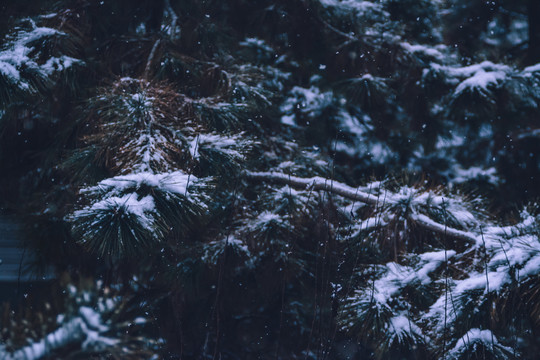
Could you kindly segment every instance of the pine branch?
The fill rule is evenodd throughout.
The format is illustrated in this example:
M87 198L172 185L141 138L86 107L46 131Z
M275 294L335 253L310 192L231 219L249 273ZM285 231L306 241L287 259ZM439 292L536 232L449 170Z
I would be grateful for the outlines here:
M446 235L472 244L476 243L477 239L475 235L469 232L463 231L445 226L430 219L428 216L420 214L413 214L409 216L417 224L428 230L439 233L442 235L446 234Z
M376 205L378 201L376 197L341 183L335 181L331 179L327 179L322 177L303 178L292 176L286 174L274 172L249 172L245 174L250 178L255 180L268 181L279 183L302 189L309 189L316 191L322 190L337 194L352 200L359 201L371 205Z
M87 307L82 307L79 315L68 321L56 330L37 342L31 344L18 350L11 354L0 352L0 358L3 360L31 360L38 359L49 356L56 351L76 343L82 343L83 347L91 351L94 349L101 349L113 346L119 341L99 335L110 329L101 323L100 315L92 309Z
M255 180L275 182L288 185L294 187L304 189L310 188L316 191L327 191L342 196L351 200L359 201L369 205L377 205L378 199L377 197L361 191L342 183L333 180L320 177L304 178L297 177L286 174L273 172L246 172L248 178ZM416 224L427 230L438 233L443 236L447 235L474 245L477 241L476 236L472 233L451 228L432 220L428 216L421 214L411 214L410 217ZM398 200L390 194L386 200L389 205L398 204Z

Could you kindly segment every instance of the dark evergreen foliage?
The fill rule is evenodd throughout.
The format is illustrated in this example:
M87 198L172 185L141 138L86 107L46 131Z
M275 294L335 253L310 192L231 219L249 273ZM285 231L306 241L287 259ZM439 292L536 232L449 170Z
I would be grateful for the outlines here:
M26 216L28 244L38 255L39 264L52 266L58 278L46 293L29 294L40 302L20 301L13 312L7 303L3 305L1 359L67 358L176 359L535 359L540 345L540 239L538 198L540 194L540 46L536 1L424 0L170 0L152 1L89 0L23 1L0 3L0 131L1 207Z

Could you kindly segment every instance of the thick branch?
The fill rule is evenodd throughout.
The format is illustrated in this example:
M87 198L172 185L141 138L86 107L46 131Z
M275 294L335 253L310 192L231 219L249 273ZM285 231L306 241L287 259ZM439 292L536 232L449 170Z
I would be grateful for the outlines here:
M328 191L340 195L349 199L358 201L372 205L376 205L378 201L377 197L330 179L326 179L321 177L303 178L292 176L287 174L271 172L249 172L247 174L249 178L264 181L268 181L290 185L290 186L303 189L310 188L314 190L319 190Z
M271 172L248 172L247 177L251 179L286 184L292 187L304 189L320 190L325 191L345 197L345 198L361 202L371 205L376 205L379 201L378 197L364 192L349 186L330 179L326 179L321 177L303 178L292 176L287 174ZM425 229L434 232L470 243L476 243L476 236L472 233L452 228L431 220L428 216L420 214L413 214L409 216L416 224ZM389 205L397 202L391 196L387 196L385 202Z
M414 221L414 222L425 229L435 232L457 239L465 241L471 243L476 243L476 236L472 233L448 227L444 225L431 220L428 216L420 214L414 214L409 217Z

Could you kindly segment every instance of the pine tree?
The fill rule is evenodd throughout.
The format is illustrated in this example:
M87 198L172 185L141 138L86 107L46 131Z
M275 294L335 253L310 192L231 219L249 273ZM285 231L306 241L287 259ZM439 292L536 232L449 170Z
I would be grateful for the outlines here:
M67 358L262 359L404 359L535 358L538 343L540 252L538 196L540 73L534 3L525 1L343 0L112 1L75 0L2 4L0 60L0 136L3 206L26 216L29 244L43 264L53 265L59 278L37 306L21 301L21 309L3 317L1 355L7 359ZM29 324L30 313L42 320Z

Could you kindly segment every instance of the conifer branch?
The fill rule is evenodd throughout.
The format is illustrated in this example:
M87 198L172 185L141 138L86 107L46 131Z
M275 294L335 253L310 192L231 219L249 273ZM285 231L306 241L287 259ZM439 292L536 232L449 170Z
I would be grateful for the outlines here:
M103 349L110 346L114 346L118 340L99 335L110 329L100 322L99 314L89 307L82 307L79 315L68 321L39 341L33 343L18 350L11 354L4 354L0 353L2 360L29 360L40 359L44 357L49 356L53 353L74 343L83 343L83 347L94 350Z
M298 188L326 191L342 196L348 199L358 201L370 205L377 205L377 198L367 193L358 190L345 184L321 177L303 178L292 176L286 174L274 172L246 172L247 177L255 180L275 182ZM452 237L466 242L472 244L476 243L476 236L472 233L453 228L448 227L433 220L427 216L422 214L412 214L408 217L418 225L427 230L443 235L445 234ZM388 204L397 204L397 200L390 195L387 200Z

